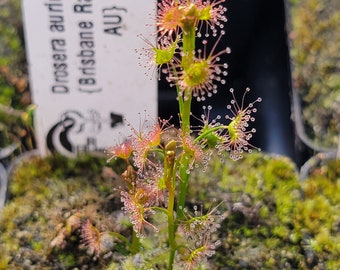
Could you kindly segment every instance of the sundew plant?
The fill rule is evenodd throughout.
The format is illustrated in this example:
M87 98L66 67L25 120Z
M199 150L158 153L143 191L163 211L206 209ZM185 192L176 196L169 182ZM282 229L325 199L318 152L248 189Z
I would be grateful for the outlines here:
M255 147L249 142L256 130L248 125L254 121L255 103L260 102L260 97L246 106L243 99L249 89L245 90L242 100L236 102L233 89L230 90L233 98L226 107L226 116L220 116L214 119L209 119L211 106L203 107L204 113L199 117L191 115L191 104L193 99L204 100L217 92L218 85L225 84L227 64L221 62L221 55L230 53L229 47L217 52L217 45L225 33L224 26L227 20L225 13L227 9L221 4L226 0L162 0L158 5L155 21L157 29L157 44L151 44L145 36L146 47L139 52L141 63L152 73L165 74L167 80L177 92L180 126L176 129L171 123L171 119L158 119L153 122L143 120L139 129L131 126L132 134L122 143L107 149L110 158L121 159L126 162L126 169L122 176L126 185L117 188L120 192L124 213L129 216L133 229L133 243L137 243L139 238L147 237L153 233L158 233L159 229L151 217L159 211L167 216L167 245L169 250L168 269L173 269L174 265L190 269L197 269L201 263L214 254L216 246L220 243L213 237L224 215L218 212L219 201L207 211L197 207L192 210L186 208L186 197L190 181L190 172L195 169L205 171L211 156L215 152L223 158L229 156L234 160L241 159L244 152L251 152ZM194 117L199 118L201 125L193 127L190 122ZM208 42L214 39L213 44L208 48ZM198 43L202 43L201 49L195 48Z

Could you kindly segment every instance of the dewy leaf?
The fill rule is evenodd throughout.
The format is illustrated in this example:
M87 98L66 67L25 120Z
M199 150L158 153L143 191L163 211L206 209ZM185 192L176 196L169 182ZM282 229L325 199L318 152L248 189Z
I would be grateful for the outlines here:
M160 47L161 48L153 47L155 54L154 58L156 65L162 65L170 62L173 58L176 50L177 44L178 41L176 40L168 46Z
M200 20L202 20L206 21L211 19L211 7L210 5L206 7L198 10L197 14L197 18Z

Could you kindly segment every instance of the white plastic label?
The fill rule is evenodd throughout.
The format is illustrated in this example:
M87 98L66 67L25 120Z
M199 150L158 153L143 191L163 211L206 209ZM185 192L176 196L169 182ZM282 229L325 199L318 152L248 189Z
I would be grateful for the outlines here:
M115 143L115 139L128 134L130 130L123 119L127 119L130 124L138 128L141 119L139 113L146 111L150 115L156 118L157 112L157 82L145 76L145 70L141 67L135 50L144 47L145 43L138 35L149 38L154 29L145 25L150 24L150 14L155 11L155 2L143 0L22 0L27 54L29 66L30 82L33 101L37 106L35 114L35 126L38 148L43 156L52 150L71 157L82 151L101 151L105 148Z

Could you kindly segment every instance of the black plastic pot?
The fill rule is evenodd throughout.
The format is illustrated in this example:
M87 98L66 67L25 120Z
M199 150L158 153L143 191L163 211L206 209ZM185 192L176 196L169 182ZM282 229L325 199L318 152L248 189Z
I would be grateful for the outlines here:
M0 212L3 207L5 203L6 198L7 188L8 182L7 171L3 164L0 161Z
M14 168L24 160L31 158L35 156L39 156L39 150L33 150L18 154L17 152L20 148L20 144L13 144L4 148L0 148L0 211L4 206L8 197L8 187L11 177Z

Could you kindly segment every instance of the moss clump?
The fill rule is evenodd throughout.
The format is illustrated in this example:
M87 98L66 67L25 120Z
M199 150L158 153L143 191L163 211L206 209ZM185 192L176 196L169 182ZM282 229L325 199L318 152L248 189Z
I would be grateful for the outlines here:
M217 269L224 267L228 269L339 269L339 240L340 235L339 226L339 189L339 175L338 169L340 164L333 161L323 168L316 169L318 181L314 179L315 175L304 182L300 182L294 165L288 158L258 154L252 154L237 162L227 161L223 164L213 161L208 179L200 180L201 174L195 174L195 185L190 187L190 195L193 200L199 193L203 201L224 199L227 203L225 210L228 213L220 232L222 243L212 264ZM207 190L204 196L200 190ZM337 174L337 178L331 177Z
M112 214L119 205L111 196L115 182L111 177L104 177L102 172L106 164L105 159L82 156L77 159L72 160L59 156L52 156L47 158L41 158L37 157L22 161L13 171L9 187L9 201L2 211L0 218L0 252L1 256L0 263L0 269L68 269L72 266L87 265L91 269L100 269L106 262L99 259L96 263L92 259L80 245L79 234L78 230L71 230L64 240L66 244L62 247L57 245L52 248L51 243L61 229L69 224L72 216L78 215L85 219L90 219L112 230L116 229Z
M328 269L340 269L340 215L340 176L339 172L340 164L340 160L332 160L314 169L308 179L302 183L302 187L304 199L297 202L295 210L293 214L294 226L296 233L300 233L305 245L312 251L315 260L323 261Z
M192 184L189 189L188 209L203 202L208 202L203 208L210 209L222 201L218 208L219 214L224 213L225 217L216 236L221 240L221 244L217 249L215 254L202 269L336 269L340 269L340 222L339 218L340 192L340 161L331 161L316 168L307 180L300 182L294 165L288 158L254 153L237 162L231 161L220 162L214 156L207 173L202 174L198 169L192 172ZM131 232L127 218L121 213L119 197L115 195L113 188L121 184L113 172L108 173L104 159L85 156L72 160L57 156L46 158L34 158L23 162L14 170L10 188L11 198L3 210L0 220L0 269L69 269L87 267L91 269L164 269L168 258L166 226L159 226L160 232L140 241L141 250L134 250L123 241L118 240L112 232L119 232L131 241ZM95 254L85 247L81 238L80 227L86 221L90 229L99 234L106 252ZM163 213L156 213L154 223L164 224L166 217Z

